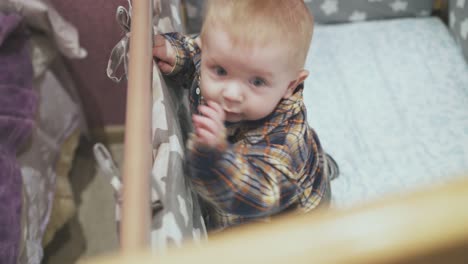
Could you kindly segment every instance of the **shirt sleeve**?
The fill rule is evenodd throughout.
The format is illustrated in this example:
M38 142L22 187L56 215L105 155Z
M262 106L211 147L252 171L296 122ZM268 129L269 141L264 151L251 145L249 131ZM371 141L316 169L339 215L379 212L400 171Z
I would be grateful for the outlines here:
M192 37L183 35L177 32L173 32L167 33L161 35L176 49L176 59L175 64L171 72L165 75L176 81L180 84L187 88L189 87L189 84L193 79L196 69L196 67L193 60L194 56L200 55L201 51L199 47L195 42L196 36Z
M299 186L293 177L291 167L291 158L282 145L256 146L249 146L248 151L242 146L230 145L222 152L195 147L189 148L188 158L191 171L191 182L197 193L208 202L225 212L245 217L260 217L274 214L286 208L294 202Z

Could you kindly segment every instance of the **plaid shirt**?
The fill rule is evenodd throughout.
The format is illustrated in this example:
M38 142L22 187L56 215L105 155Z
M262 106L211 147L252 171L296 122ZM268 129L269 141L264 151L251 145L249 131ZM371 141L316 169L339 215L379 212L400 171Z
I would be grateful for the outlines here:
M227 148L223 150L203 149L188 143L188 161L191 172L190 178L193 188L205 203L206 215L205 219L208 229L215 230L254 220L267 220L271 216L290 209L307 212L317 207L329 186L329 180L325 168L325 156L316 134L306 121L306 110L303 100L303 84L300 84L290 98L281 101L272 114L260 120L232 124L226 123L228 134ZM181 85L190 89L190 103L192 111L196 113L198 105L204 103L200 91L199 83L200 75L200 50L192 38L176 33L170 33L163 35L175 48L177 52L176 64L170 75Z

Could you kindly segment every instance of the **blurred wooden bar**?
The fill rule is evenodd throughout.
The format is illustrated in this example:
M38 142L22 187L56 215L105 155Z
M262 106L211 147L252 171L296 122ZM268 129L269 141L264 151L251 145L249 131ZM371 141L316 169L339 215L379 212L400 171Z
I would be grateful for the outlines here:
M247 225L213 236L203 245L189 245L181 249L172 249L164 256L155 256L148 252L132 255L103 257L82 262L82 264L173 263L173 264L250 263L362 263L422 263L427 264L444 263L468 263L468 179L465 177L444 185L439 185L413 192L389 197L347 210L334 210L317 212L306 215L289 215L278 218L271 223Z
M438 11L445 9L443 10L447 9L448 4L448 0L434 0L433 9L436 10L440 10Z
M125 131L123 173L123 211L121 226L121 248L123 252L130 252L147 247L149 243L149 211L150 207L149 192L149 179L152 161L151 148L151 112L152 46L152 0L133 0L132 5L132 12L129 60L129 69L126 114Z

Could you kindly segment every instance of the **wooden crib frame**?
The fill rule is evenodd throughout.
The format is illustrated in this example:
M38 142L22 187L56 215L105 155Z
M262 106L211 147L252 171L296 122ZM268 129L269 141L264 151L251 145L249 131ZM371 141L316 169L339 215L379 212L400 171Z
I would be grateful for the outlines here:
M150 221L149 207L150 203L149 194L150 187L149 178L152 163L151 138L151 110L152 60L153 26L152 19L153 15L152 0L134 0L132 6L132 17L130 43L129 58L128 88L127 95L126 117L124 147L123 178L124 185L123 192L121 238L121 248L123 252L136 250L148 246Z
M212 237L203 246L189 244L180 249L171 249L164 256L157 256L143 250L115 256L103 257L83 262L82 264L122 264L139 263L143 264L156 263L191 264L238 263L337 263L356 264L371 263L375 264L392 263L418 263L425 264L468 263L468 180L460 180L403 195L383 198L381 200L347 210L334 210L318 212L305 215L287 215L268 224L243 226Z
M468 180L461 180L396 197L389 197L349 210L333 211L321 211L307 215L288 215L263 225L246 225L212 237L204 246L196 245L188 245L182 249L171 249L163 256L155 256L148 252L149 230L149 186L148 182L151 166L151 122L152 16L151 0L134 0L131 29L130 55L123 176L125 182L121 236L121 252L116 256L105 257L81 262L86 264L161 263L261 263L265 262L272 263L468 263Z

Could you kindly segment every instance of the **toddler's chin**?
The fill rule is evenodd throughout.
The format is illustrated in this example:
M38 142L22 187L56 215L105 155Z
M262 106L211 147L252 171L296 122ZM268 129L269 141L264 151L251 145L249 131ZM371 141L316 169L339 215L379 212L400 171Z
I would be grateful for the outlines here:
M241 115L229 113L225 113L226 115L226 116L225 120L230 123L236 123L242 121L242 119Z

